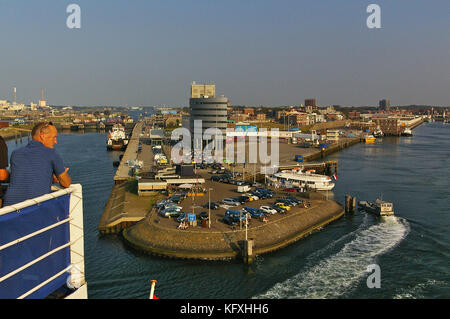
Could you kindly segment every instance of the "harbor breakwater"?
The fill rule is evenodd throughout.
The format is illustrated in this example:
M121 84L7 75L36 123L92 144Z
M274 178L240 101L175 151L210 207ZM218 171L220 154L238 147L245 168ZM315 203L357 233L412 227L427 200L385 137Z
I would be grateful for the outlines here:
M254 227L249 227L246 234L245 226L239 230L233 230L221 232L213 232L205 229L181 230L174 228L161 227L158 223L156 209L152 211L145 219L133 226L123 231L123 237L127 245L139 251L150 254L172 258L193 259L214 260L233 259L242 256L243 244L247 237L253 239L254 243L253 250L254 255L258 255L272 252L287 246L343 216L344 212L343 207L333 200L318 200L311 208L293 213L289 213L277 221Z

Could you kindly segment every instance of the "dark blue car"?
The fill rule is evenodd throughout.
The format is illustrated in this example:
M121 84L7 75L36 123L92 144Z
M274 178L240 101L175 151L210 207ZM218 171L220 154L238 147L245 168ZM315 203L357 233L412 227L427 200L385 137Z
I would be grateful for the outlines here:
M253 218L261 218L265 216L265 213L259 209L258 208L246 207L248 206L244 207L243 206L243 211L244 211L251 214L249 215Z
M245 216L245 212L243 212L239 210L232 210L230 209L226 211L225 216L226 217L228 216L234 219L238 222L240 221L238 220L242 220L242 221L246 219Z

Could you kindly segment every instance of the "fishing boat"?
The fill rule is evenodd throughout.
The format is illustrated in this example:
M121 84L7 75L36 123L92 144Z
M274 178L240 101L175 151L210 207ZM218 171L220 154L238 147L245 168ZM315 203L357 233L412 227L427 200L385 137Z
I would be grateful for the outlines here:
M384 134L380 128L379 127L373 132L373 136L376 138L383 137L384 135Z
M412 136L412 130L408 128L405 128L401 134L403 136Z
M273 182L289 185L291 185L294 187L302 187L319 191L333 190L335 184L330 181L332 181L331 177L324 175L316 174L309 172L305 172L290 170L292 171L283 171L275 174L271 177L267 178Z
M365 135L364 138L364 142L367 143L374 143L376 139L375 136L374 136L370 134L369 135Z
M120 124L115 124L109 132L108 134L107 145L107 150L125 150L127 146L129 141L126 135L124 126Z
M390 216L394 215L393 204L389 202L384 201L381 199L376 199L375 203L364 201L360 201L358 204L359 208L366 211L370 213L372 213L378 216Z

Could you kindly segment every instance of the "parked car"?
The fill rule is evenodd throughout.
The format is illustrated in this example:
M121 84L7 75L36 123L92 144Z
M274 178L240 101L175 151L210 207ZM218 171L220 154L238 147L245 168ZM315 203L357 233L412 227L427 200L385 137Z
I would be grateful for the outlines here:
M273 191L269 190L270 189L261 188L257 188L254 190L261 192L269 194L273 196Z
M169 209L174 209L180 211L181 211L182 207L177 205L176 203L171 202L164 204L162 207L163 210L167 209L171 208Z
M287 205L288 206L296 206L297 204L297 202L290 199L284 198L286 199L279 199L278 201L283 203Z
M247 202L248 200L249 199L243 196L236 196L238 197L233 197L232 199L240 203L241 204L243 204Z
M251 194L256 196L260 199L266 199L268 197L267 194L261 192L255 191Z
M233 217L229 215L225 215L223 219L223 220L226 224L233 225L239 223L239 221L234 218Z
M225 212L225 216L230 216L235 219L239 222L239 220L245 220L246 218L245 216L246 214L247 213L240 210L232 210L230 209Z
M241 198L238 196L234 197L231 197L231 199L238 203L239 203L239 205L245 204L245 199Z
M277 212L277 210L268 206L262 206L261 205L260 210L267 214L276 214Z
M209 208L214 209L214 210L219 208L220 206L217 204L213 202L209 203L206 203L204 206L204 208Z
M301 200L291 196L287 196L286 199L296 202L297 204L303 201L304 200Z
M246 201L253 201L254 200L253 196L245 195L246 194L240 196L243 197L247 199Z
M212 168L217 170L218 169L224 169L223 165L219 163L214 163L213 165L212 163Z
M183 192L179 193L176 193L172 196L180 197L182 200L186 198L187 196L187 194Z
M176 196L174 195L170 197L170 201L171 201L176 204L179 204L182 200L183 199L179 196Z
M164 207L164 205L165 205L172 202L168 199L165 199L159 202L155 205L156 207L156 208L160 209Z
M254 192L253 193L260 197L262 196L264 198L272 198L273 196L273 192L269 190L261 188L256 188Z
M204 211L200 213L197 217L198 220L208 220L209 218L209 216L208 212Z
M253 218L261 218L265 216L265 213L259 209L258 208L246 207L248 206L244 207L243 206L243 211L244 211L251 214L249 215Z
M165 209L160 212L160 215L166 217L177 217L181 215L182 214L180 210L177 210L169 208L167 209Z
M299 189L297 188L286 188L284 189L283 190L283 191L288 192L299 192Z
M279 202L277 202L274 204L288 211L292 208L291 207Z
M177 222L182 222L187 220L188 216L188 214L184 212L180 214L177 218Z
M229 198L226 198L222 200L222 203L228 205L232 206L236 206L240 205L240 203L233 199Z
M287 210L277 205L274 205L269 208L276 210L279 213L283 213L287 212Z
M245 196L249 196L247 197L253 198L253 200L259 200L260 198L256 195L248 193L247 193L243 195Z

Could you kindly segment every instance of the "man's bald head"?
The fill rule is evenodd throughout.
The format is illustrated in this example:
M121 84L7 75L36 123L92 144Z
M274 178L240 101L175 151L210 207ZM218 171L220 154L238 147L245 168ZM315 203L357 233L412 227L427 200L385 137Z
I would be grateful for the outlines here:
M50 124L51 125L54 125L50 122L41 122L37 124L33 127L31 134L33 138L38 136L41 132L48 133Z
M32 130L31 134L33 139L42 143L47 147L52 149L54 145L57 144L57 130L53 123L49 122L41 122L37 124L36 124Z

